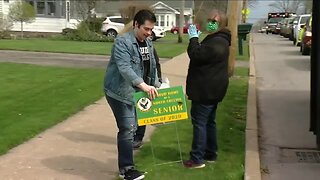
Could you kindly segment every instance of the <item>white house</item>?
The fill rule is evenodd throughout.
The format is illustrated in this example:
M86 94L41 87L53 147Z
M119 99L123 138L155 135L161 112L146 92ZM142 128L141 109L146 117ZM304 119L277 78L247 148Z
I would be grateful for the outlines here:
M175 9L166 4L161 1L159 1L151 6L154 10L155 14L157 18L157 26L160 26L165 28L165 30L169 30L173 27L178 25L179 24L179 20L180 14L179 9ZM193 7L185 7L184 10L184 18L185 18L184 22L187 23L192 23L193 9ZM178 2L177 5L179 5Z
M76 5L79 0L23 0L29 3L35 8L36 14L36 18L34 22L24 24L24 31L41 32L61 32L65 28L76 28L76 25L80 22L79 14L76 9ZM177 25L179 21L179 15L180 1L162 0L164 1L151 1L153 0L145 1L145 0L140 2L140 3L145 5L150 6L154 9L155 14L157 18L157 25L163 27L167 30L170 30L172 27ZM98 2L94 11L95 11L97 16L104 17L110 15L120 15L120 8L128 6L128 2L127 4L126 1L96 1ZM185 1L184 15L185 19L185 23L191 23L193 14L194 4L193 0ZM9 6L13 3L21 0L0 0L0 13L7 15L9 11ZM15 31L20 31L20 23L14 23L12 30ZM129 1L132 3L139 4L139 2L140 1Z
M153 8L157 19L157 26L161 26L166 30L170 30L173 26L177 26L179 21L180 10L181 0L167 0L157 1L151 0L145 1L147 0L143 0L127 1L124 0L120 1L109 1L105 2L100 0L95 10L97 16L102 17L113 15L120 15L120 9L129 7L130 6L148 6ZM192 23L193 12L194 8L194 0L185 0L184 13L185 23Z
M41 32L61 32L63 29L68 27L73 28L78 24L78 20L70 18L70 0L24 0L34 6L36 13L36 17L34 22L24 24L24 31ZM21 0L0 0L0 13L7 15L9 11L9 6L13 3ZM12 31L20 31L20 22L14 24Z

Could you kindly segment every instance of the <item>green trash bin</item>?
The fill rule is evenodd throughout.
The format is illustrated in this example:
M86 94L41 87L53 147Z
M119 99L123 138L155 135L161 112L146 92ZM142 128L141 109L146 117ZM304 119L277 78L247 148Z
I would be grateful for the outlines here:
M243 40L246 40L247 34L249 34L251 30L253 24L249 23L242 23L244 24L239 24L238 27L238 45L239 55L243 55Z

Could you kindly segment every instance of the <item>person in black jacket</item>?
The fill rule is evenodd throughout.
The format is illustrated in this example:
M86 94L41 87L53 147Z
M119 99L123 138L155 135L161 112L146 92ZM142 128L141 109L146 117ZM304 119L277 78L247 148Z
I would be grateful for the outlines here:
M190 25L188 31L190 40L187 51L190 59L186 84L186 92L188 97L191 101L191 115L193 127L193 134L192 149L190 153L190 159L183 162L185 167L190 168L201 168L205 167L205 160L208 162L214 162L217 158L217 152L218 148L217 143L216 128L216 124L215 120L218 103L222 101L226 93L229 81L228 78L228 66L229 48L231 41L231 36L230 31L226 28L227 24L227 18L223 12L214 10L208 20L207 27L208 34L200 44L198 38L201 32L196 29L195 25Z

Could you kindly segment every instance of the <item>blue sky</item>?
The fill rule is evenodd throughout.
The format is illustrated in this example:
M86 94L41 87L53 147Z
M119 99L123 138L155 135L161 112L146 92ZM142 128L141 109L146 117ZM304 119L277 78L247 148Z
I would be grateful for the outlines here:
M270 8L269 4L273 3L275 1L258 0L258 1L254 7L252 8L250 8L250 14L249 14L247 22L250 23L254 23L259 20L261 19L265 20L267 19L267 15L270 10Z

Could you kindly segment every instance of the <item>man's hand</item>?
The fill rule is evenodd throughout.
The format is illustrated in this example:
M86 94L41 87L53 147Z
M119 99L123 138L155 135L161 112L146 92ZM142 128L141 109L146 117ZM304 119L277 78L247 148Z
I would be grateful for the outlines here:
M155 99L158 95L158 93L155 87L154 86L150 86L143 82L143 83L140 84L136 87L138 87L145 92L146 92L151 100Z
M200 31L197 31L197 29L195 25L191 24L188 29L189 39L190 39L194 37L199 38L199 37L201 33Z

